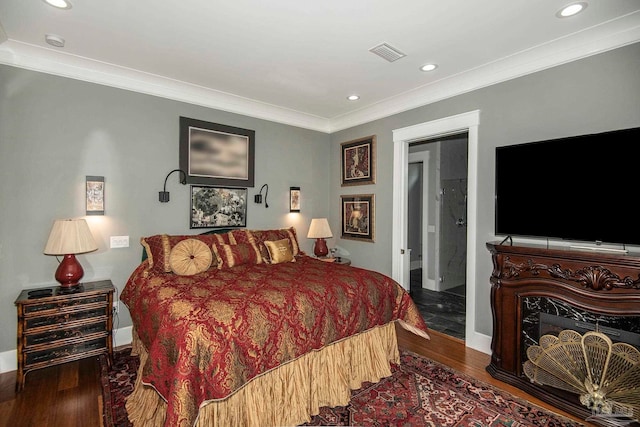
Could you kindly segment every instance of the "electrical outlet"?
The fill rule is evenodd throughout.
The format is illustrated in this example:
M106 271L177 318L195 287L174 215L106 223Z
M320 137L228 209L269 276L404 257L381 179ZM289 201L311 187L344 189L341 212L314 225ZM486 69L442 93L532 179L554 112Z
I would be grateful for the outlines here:
M129 247L129 236L111 236L110 239L110 248L125 248Z
M114 314L118 314L119 312L119 303L118 301L114 301L113 304L113 310Z

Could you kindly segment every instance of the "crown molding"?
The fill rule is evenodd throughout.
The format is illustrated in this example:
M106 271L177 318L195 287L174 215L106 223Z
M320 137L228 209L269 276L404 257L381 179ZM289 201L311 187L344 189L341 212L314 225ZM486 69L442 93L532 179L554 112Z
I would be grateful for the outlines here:
M161 76L82 57L9 39L0 45L0 63L40 72L137 92L238 114L327 133L329 132L329 123L328 119L212 89Z
M450 77L436 81L426 85L345 114L330 119L330 133L346 129L436 102L448 98L512 79L601 53L640 41L640 11L625 16L546 43Z
M326 133L332 133L406 111L477 89L519 77L640 41L640 15L639 11L526 50L462 73L446 78L333 118L325 118L262 102L161 76L82 57L9 39L2 44L0 37L0 63L41 72L142 93L229 112Z

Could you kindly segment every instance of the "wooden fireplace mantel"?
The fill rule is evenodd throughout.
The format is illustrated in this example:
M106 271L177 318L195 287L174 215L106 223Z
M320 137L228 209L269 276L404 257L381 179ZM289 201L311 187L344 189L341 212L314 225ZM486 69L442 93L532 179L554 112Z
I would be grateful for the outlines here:
M584 419L592 414L573 397L565 393L531 383L523 372L522 347L523 299L529 297L546 297L561 301L579 309L598 314L614 316L640 316L640 255L631 255L530 245L504 245L497 243L486 243L493 259L493 271L491 277L491 305L493 318L492 355L487 371L495 378L518 387L546 402Z

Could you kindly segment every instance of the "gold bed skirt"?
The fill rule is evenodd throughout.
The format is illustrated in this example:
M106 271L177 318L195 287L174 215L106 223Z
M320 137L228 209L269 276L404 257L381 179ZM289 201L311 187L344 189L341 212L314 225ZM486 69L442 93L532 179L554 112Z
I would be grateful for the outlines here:
M399 363L399 356L395 325L391 322L309 353L256 377L233 394L222 400L207 401L202 403L194 425L203 427L218 426L293 426L310 421L312 415L318 414L321 406L333 407L346 405L350 399L350 391L361 387L363 381L376 382L391 375L390 362ZM140 355L140 366L133 393L128 398L126 404L129 419L135 427L163 426L167 404L154 388L142 383L142 370L149 355L134 330L133 335L133 353Z

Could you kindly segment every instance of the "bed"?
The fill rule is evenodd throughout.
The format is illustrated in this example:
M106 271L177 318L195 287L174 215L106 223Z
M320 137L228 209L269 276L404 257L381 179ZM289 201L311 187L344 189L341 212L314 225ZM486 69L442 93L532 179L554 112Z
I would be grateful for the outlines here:
M359 388L364 381L376 382L391 374L390 363L399 363L395 324L399 325L428 340L427 327L407 292L389 277L373 271L317 260L300 252L294 228L271 230L235 230L220 234L189 236L155 235L141 240L147 256L130 276L120 298L128 306L133 322L133 351L140 355L141 362L135 387L126 404L130 421L136 426L233 426L297 425L308 421L323 406L345 405L349 401L350 391Z

